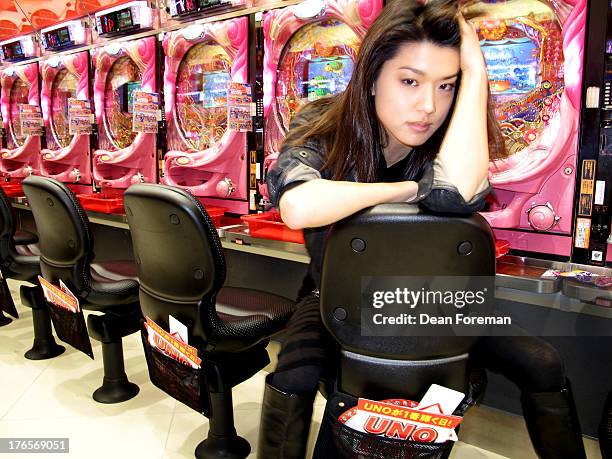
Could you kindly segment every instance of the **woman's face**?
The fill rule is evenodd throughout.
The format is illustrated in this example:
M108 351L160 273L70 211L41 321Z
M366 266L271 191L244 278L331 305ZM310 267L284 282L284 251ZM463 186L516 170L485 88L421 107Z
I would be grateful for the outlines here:
M443 47L427 42L415 42L402 45L394 58L385 62L373 89L377 116L389 137L389 146L399 144L411 147L421 146L432 136L445 120L452 103L458 74L460 69L460 61L459 50L451 47Z

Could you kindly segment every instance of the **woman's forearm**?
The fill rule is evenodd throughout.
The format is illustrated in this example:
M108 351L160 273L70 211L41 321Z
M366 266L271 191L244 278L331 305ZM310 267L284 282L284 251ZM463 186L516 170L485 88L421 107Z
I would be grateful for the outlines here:
M365 208L387 202L398 202L410 200L416 196L419 187L416 182L408 181L393 183L359 183L318 179L302 183L288 190L282 195L279 205L280 212L284 222L292 229L319 227L334 223L355 213Z
M454 185L467 202L475 195L483 181L487 176L489 160L487 129L487 106L488 90L486 68L464 71L462 78L456 103L449 127L444 138L438 157L443 169L446 180Z

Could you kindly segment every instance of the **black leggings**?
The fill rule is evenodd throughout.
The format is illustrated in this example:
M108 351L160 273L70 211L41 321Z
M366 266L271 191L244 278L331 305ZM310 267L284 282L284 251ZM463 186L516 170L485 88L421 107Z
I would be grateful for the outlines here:
M473 352L475 357L489 370L503 375L513 382L525 393L549 392L559 392L564 386L565 376L563 363L557 351L547 342L537 337L529 336L516 327L521 336L485 337L480 340ZM316 392L323 371L330 346L330 338L321 321L318 298L313 295L308 295L298 303L296 310L289 322L286 331L287 338L282 347L278 359L278 364L272 381L273 385L284 392L300 394Z

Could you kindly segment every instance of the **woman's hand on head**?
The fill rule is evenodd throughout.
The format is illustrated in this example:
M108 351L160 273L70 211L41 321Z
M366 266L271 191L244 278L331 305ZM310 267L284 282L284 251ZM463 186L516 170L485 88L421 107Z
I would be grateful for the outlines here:
M467 22L462 13L459 13L458 17L461 33L460 58L461 64L461 69L464 74L477 72L486 74L486 65L477 34L473 26Z

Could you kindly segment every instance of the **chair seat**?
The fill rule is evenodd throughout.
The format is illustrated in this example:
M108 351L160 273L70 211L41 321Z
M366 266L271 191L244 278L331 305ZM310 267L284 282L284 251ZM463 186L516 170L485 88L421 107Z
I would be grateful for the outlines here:
M97 262L90 264L92 277L96 280L104 281L123 280L127 279L138 280L136 264L132 261L124 260L116 260L112 261Z
M14 240L16 245L23 245L34 244L38 242L38 237L34 234L30 232L21 230L17 230L14 236Z
M96 310L100 310L105 309L109 306L115 306L128 305L138 303L138 291L139 285L135 278L136 268L133 262L125 261L112 261L100 263L91 264L91 290L84 300L82 305L85 309Z
M241 288L227 287L220 290L216 299L216 309L219 320L216 331L216 340L215 352L237 352L248 348L260 341L269 337L282 330L294 311L295 303L283 297L261 291Z

